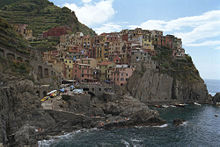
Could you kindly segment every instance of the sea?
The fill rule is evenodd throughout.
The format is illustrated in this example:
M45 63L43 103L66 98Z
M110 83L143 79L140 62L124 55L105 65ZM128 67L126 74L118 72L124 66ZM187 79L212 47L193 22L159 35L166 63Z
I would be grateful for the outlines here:
M196 105L188 105L184 108L156 108L159 112L161 117L167 121L167 124L161 126L147 127L136 127L106 130L93 129L87 130L81 130L61 136L55 138L50 140L46 140L39 142L39 147L101 147L152 147L156 146L171 147L216 147L220 146L220 107L211 105L204 105L200 106ZM216 92L220 92L220 80L205 80L210 94L214 95ZM185 121L182 125L178 126L173 125L172 123L174 119L184 119Z

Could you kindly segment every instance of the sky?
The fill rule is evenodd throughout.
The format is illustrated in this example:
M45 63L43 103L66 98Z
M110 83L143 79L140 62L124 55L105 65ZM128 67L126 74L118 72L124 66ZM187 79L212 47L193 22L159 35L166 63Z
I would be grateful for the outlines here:
M110 32L119 31L123 29L133 29L138 27L144 29L148 29L152 30L155 29L164 31L164 34L172 34L182 39L186 53L192 56L194 63L199 71L203 79L220 79L220 0L49 0L60 7L66 6L76 13L76 15L81 23L83 23L94 30L99 34L103 32Z

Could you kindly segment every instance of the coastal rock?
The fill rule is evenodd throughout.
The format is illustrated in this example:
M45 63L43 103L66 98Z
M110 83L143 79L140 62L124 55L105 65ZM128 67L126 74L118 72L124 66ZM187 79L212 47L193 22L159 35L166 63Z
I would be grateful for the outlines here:
M133 114L131 118L131 122L129 123L134 123L136 125L145 125L143 126L150 125L161 125L166 123L167 122L159 118L159 113L155 111L151 110L152 111L142 110L140 111L139 111Z
M136 70L129 80L127 85L127 89L129 93L133 96L146 104L165 103L176 103L174 102L183 103L191 103L196 101L200 103L209 103L209 99L208 92L203 80L202 79L198 80L190 81L181 81L176 78L174 73L172 77L171 74L161 72L158 70L149 68L145 69L144 65L140 66L138 64Z
M3 86L0 87L0 109L1 107L0 116L0 143L7 144L13 146L36 145L38 140L42 140L50 136L61 135L64 133L85 128L91 128L98 127L102 121L110 128L118 126L119 127L125 127L139 125L161 124L164 120L159 119L159 114L155 111L150 110L146 105L135 98L131 96L120 96L116 95L117 98L110 97L106 97L107 99L100 100L100 98L93 97L93 99L88 103L91 97L87 95L83 95L71 98L67 101L63 110L43 110L41 106L40 97L36 95L36 84L29 80L19 79L8 80L10 81L5 80ZM74 106L81 107L75 110Z
M21 146L32 144L35 144L36 142L35 138L36 132L36 128L32 126L29 126L28 124L23 126L16 132L15 132L14 136L15 142L15 144L19 144Z
M173 121L173 125L178 126L184 123L186 121L182 119L176 119L174 120Z
M216 104L218 102L220 102L220 93L216 93L214 97L213 98L213 103Z

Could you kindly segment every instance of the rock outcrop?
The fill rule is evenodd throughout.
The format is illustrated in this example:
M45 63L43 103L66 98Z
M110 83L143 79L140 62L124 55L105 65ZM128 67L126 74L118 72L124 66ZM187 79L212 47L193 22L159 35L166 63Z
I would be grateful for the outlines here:
M209 101L209 97L208 92L206 86L203 81L203 80L192 81L182 80L178 80L175 75L175 73L170 74L163 72L162 73L159 69L145 68L144 64L140 65L140 63L137 67L135 72L129 80L129 81L127 85L127 89L131 94L133 96L139 99L143 102L147 104L160 103L173 103L177 102L184 103L193 103L191 102L208 103Z
M177 126L181 125L186 121L182 119L176 119L174 120L173 121L173 125Z
M213 100L213 103L216 104L218 102L220 102L220 93L216 93L212 100Z
M87 101L78 100L70 99L66 101L68 107L61 110L43 110L41 106L40 97L36 96L35 90L37 85L30 80L1 74L0 79L1 83L0 88L0 143L11 146L15 146L36 145L38 140L46 139L50 136L61 135L64 133L85 128L101 127L106 128L121 127L141 125L157 125L162 124L165 122L159 118L159 113L156 111L150 110L145 104L130 96L122 96L114 95L116 98L109 98L113 96L106 96L110 99L102 98L90 97L87 95L82 95L75 98L76 99L87 99L91 102L79 109L72 108L76 106L79 107ZM120 123L122 119L124 123ZM100 123L104 125L100 126Z

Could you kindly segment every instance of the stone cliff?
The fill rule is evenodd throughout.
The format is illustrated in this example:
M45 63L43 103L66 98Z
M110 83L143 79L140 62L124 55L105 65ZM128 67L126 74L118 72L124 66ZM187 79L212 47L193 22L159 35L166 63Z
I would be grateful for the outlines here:
M210 103L210 97L208 94L207 88L203 80L202 80L191 59L187 54L186 57L179 59L172 59L172 57L168 55L164 55L160 53L155 57L153 57L157 64L157 68L147 68L147 66L144 62L137 64L136 71L129 80L127 85L127 89L131 94L133 96L139 99L143 102L148 104L159 103L176 103L174 102L183 103L190 103L194 102L205 103ZM165 50L164 48L159 50Z

